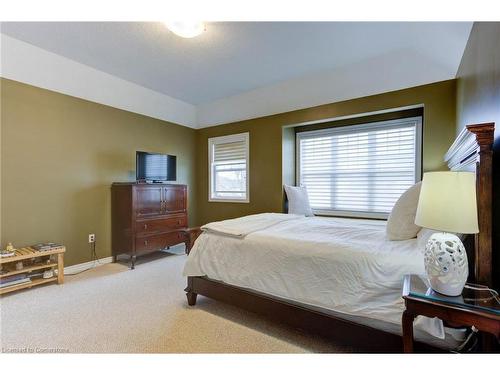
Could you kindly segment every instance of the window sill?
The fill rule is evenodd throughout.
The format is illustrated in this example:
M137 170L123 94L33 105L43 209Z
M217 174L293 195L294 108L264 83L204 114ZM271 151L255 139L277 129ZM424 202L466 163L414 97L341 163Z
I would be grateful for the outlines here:
M229 203L250 203L250 202L247 198L246 200L228 199L222 199L210 198L209 197L208 202L212 202Z
M341 217L348 218L370 219L383 220L387 220L389 215L390 214L382 213L356 212L352 211L337 211L321 210L313 209L314 215L319 216Z

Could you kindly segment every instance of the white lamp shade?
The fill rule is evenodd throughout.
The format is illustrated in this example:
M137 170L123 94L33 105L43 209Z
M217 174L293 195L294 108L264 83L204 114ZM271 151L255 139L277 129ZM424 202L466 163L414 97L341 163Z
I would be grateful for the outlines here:
M466 234L479 232L477 216L476 189L476 183L475 174L471 172L430 172L424 174L415 220L415 224L423 227L445 232L449 232Z

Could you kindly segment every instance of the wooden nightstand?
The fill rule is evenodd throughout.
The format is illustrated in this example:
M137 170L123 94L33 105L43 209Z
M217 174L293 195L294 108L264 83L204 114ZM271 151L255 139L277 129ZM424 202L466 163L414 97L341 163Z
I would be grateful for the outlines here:
M187 228L185 231L186 243L185 241L186 247L186 254L190 255L189 254L196 240L202 232L202 230L198 227L195 227L191 228Z
M451 297L439 294L427 286L424 278L416 275L406 275L404 279L403 296L406 308L402 316L403 342L404 353L413 353L413 322L416 316L436 317L452 325L473 326L480 331L494 335L498 341L500 337L500 300L489 291L470 289L466 287L478 287L468 283L461 296ZM491 340L484 340L486 351L491 351Z

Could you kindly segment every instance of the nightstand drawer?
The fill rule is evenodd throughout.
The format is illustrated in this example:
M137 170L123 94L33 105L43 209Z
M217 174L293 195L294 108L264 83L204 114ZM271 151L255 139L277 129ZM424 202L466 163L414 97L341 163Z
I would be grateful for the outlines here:
M175 216L166 218L141 221L136 222L136 231L137 235L145 235L157 233L166 232L178 229L187 227L187 215L179 215Z

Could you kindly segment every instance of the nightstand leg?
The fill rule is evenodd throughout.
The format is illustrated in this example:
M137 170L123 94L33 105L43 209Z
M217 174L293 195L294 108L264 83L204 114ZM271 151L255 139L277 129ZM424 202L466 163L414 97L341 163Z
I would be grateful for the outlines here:
M413 327L414 315L408 312L409 311L404 311L402 317L403 340L403 349L404 353L413 353Z
M482 352L485 353L492 353L493 351L494 345L494 341L495 337L485 332L480 332L481 336L481 340Z
M58 260L57 259L58 265L58 275L57 280L58 284L63 284L64 282L64 255L63 253L59 253L57 256Z

